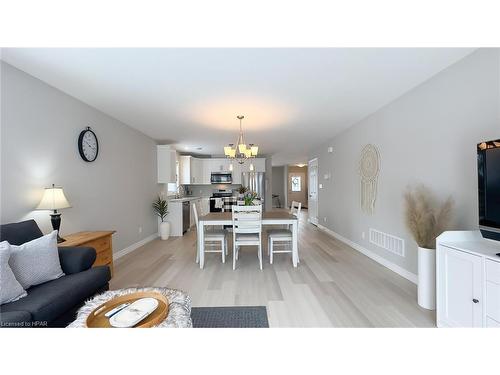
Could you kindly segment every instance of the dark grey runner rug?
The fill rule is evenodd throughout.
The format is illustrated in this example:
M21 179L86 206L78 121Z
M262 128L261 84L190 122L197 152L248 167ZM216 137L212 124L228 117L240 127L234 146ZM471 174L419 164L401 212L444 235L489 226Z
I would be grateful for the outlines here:
M194 329L195 328L269 328L269 325L267 315L267 310L265 306L236 306L234 307L193 307L191 311L191 316Z

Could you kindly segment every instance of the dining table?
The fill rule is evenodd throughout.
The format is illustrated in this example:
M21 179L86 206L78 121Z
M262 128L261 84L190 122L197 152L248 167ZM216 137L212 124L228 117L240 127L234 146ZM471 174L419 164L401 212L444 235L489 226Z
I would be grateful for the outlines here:
M298 218L286 211L271 211L262 213L262 225L288 225L291 227L292 235L292 259L293 267L297 267L299 261L298 252ZM200 268L204 268L204 250L203 252L205 227L210 226L232 226L232 212L212 212L199 217L197 233L197 249Z

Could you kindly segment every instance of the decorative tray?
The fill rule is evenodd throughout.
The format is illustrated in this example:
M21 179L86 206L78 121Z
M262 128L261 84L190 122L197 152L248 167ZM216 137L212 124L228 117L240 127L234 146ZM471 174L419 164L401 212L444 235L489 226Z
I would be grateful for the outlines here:
M86 321L86 326L89 328L113 328L108 317L105 316L106 313L125 303L132 303L143 298L155 298L158 302L158 307L148 316L136 324L133 328L148 328L156 325L163 321L167 316L169 308L168 299L163 295L157 292L136 292L114 298L99 306L90 313Z

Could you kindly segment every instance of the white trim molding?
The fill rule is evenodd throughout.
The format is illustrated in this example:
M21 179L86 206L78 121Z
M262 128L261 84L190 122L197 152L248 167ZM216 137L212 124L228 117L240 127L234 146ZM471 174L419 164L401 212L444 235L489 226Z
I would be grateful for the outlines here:
M159 234L155 233L151 235L117 252L113 253L113 260L116 260L128 254L144 245L149 242L150 242L155 239L158 238L158 235Z
M357 251L361 253L394 272L415 284L417 284L418 278L416 274L412 273L405 269L395 264L371 251L356 243L348 239L324 226L318 223L317 227L322 230L326 233L351 247Z

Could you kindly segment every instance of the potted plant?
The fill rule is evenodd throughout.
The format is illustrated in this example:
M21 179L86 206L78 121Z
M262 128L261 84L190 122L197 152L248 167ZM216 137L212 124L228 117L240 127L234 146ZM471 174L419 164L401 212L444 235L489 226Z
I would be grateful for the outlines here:
M249 191L246 191L243 196L244 204L246 206L253 205L253 202L256 197L257 197L257 193Z
M453 207L453 201L451 197L442 203L439 203L434 197L429 189L422 185L412 189L408 189L404 195L405 201L405 218L406 224L414 239L418 247L418 304L425 309L434 310L436 305L436 238L449 227L451 220L451 215Z
M154 211L161 221L159 225L159 234L162 240L168 240L170 233L170 223L164 220L168 213L168 203L161 193L157 199L152 205Z

